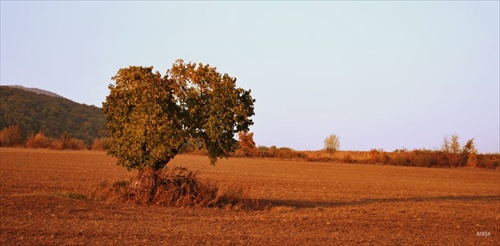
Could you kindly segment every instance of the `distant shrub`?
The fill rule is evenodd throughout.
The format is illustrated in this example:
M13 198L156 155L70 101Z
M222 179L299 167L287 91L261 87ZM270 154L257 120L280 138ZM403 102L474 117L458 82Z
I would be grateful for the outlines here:
M303 160L308 158L308 154L305 153L301 151L297 151L296 153L296 157L294 158L301 159Z
M98 138L93 141L91 148L91 150L98 151L104 151L109 149L110 147L111 141L107 138Z
M49 148L51 144L51 140L45 136L43 132L40 132L36 134L36 135L29 138L26 143L26 147L29 148Z
M278 151L277 147L273 145L274 146L272 146L269 148L267 153L269 157L273 158L277 158L277 156L276 156Z
M64 148L63 142L59 140L54 140L56 141L52 141L50 145L50 148L56 150L63 150Z
M325 138L324 143L325 152L326 151L332 153L333 153L339 149L340 145L340 141L338 136L334 134L331 134L329 137Z
M22 144L23 141L20 128L16 125L11 125L11 126L3 128L3 129L0 133L0 146L10 147L23 145Z
M411 164L411 154L405 149L398 149L393 152L393 156L389 162L389 164L403 166L410 166Z
M381 157L381 162L384 164L388 164L390 160L390 156L386 153L384 152Z
M237 150L230 156L240 158L242 157L246 157L245 156L244 152L240 149Z
M293 150L291 148L283 147L281 149L280 147L276 153L276 158L289 159L293 158L294 154L293 155Z
M86 147L84 141L80 139L70 138L64 138L66 139L55 140L51 142L50 147L51 149L60 150L82 150L86 149Z
M428 150L424 150L416 149L411 152L409 158L410 156L409 161L411 166L424 167L436 167L437 163L435 159L435 156L432 151Z
M467 167L474 168L478 167L478 162L477 153L474 151L470 153L467 160Z
M26 148L48 148L56 150L63 150L67 149L72 150L83 150L87 148L83 140L74 138L70 138L67 134L63 134L60 139L56 140L51 139L46 137L44 133L40 131L40 132L33 136L29 137L26 143Z
M264 158L268 158L271 157L268 152L269 152L269 148L265 146L258 146L257 149L258 157Z
M84 141L80 139L70 138L66 143L64 147L66 148L64 149L77 150L82 150L86 149L86 147Z
M375 149L371 149L369 155L370 153L370 158L368 162L368 163L377 164L388 164L390 160L390 156L381 149L379 150Z
M449 155L441 151L435 151L433 152L435 163L435 167L438 167L442 168L446 167L450 167L449 159Z
M258 156L258 151L256 147L255 143L253 139L253 133L251 132L245 132L243 131L238 133L239 140L238 145L239 143L239 149L236 150L235 155L235 156L240 157L254 157Z
M477 157L478 160L477 167L483 168L494 169L498 169L500 166L500 154L478 154Z
M342 159L342 162L347 163L353 163L354 161L351 155L347 153L346 155L345 153Z
M371 149L370 152L370 162L373 163L378 163L379 161L379 157L381 153L376 149Z
M326 156L316 155L309 155L306 160L312 162L327 162L332 161L332 158Z
M257 152L256 157L266 158L297 159L315 162L334 162L353 163L376 164L394 165L403 166L430 167L448 168L451 167L476 167L494 169L500 168L500 154L478 154L472 139L468 140L466 144L461 148L458 139L458 135L453 135L450 139L446 136L442 149L440 150L414 149L416 150L398 149L392 152L386 152L382 149L372 149L369 151L343 151L339 150L334 152L325 149L314 151L296 151L287 147L278 148L275 146L268 147L264 146L258 146L256 150ZM240 157L244 156L242 153L234 155Z
M276 157L278 150L276 146L267 147L265 146L258 146L256 156L263 158L278 158Z

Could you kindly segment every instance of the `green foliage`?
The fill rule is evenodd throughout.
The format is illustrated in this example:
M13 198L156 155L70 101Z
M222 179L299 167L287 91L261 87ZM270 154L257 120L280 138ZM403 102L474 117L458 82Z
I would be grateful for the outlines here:
M207 149L211 164L215 164L217 157L227 157L236 150L238 145L234 137L235 134L242 131L248 131L253 122L250 117L254 115L254 108L253 104L255 100L250 95L251 91L236 87L236 78L231 77L227 74L220 74L215 68L208 65L189 63L185 64L182 60L177 60L171 69L167 71L167 79L173 81L175 86L175 92L181 111L181 119L188 136L195 142L201 143L203 148Z
M143 67L133 66L119 70L113 78L115 85L109 85L110 93L103 105L103 110L107 121L106 125L111 141L109 153L119 158L118 164L130 169L143 170L147 168L158 170L162 168L177 154L190 143L196 143L197 147L207 149L211 164L215 164L218 157L227 157L237 149L237 142L234 138L234 134L240 131L247 131L253 123L250 117L254 115L253 100L249 91L236 87L236 79L231 77L226 74L222 75L208 65L188 63L178 60L163 78L158 72L153 73L152 67Z
M101 109L97 107L76 103L67 99L44 95L17 88L13 88L6 86L0 86L0 129L13 125L18 126L21 130L22 139L26 139L30 133L43 132L47 138L59 139L65 131L74 138L81 139L89 146L95 138L99 138L106 137L107 133L105 129L105 119Z
M63 191L55 193L56 196L62 197L70 199L79 200L86 200L88 199L85 195L72 192L66 191Z
M112 78L116 85L109 85L110 93L103 105L103 110L107 120L106 124L112 144L109 153L119 158L118 163L129 170L134 169L142 170L149 167L157 170L165 166L168 161L176 155L186 137L180 118L180 108L176 103L174 98L172 81L163 79L159 73L152 73L152 67L132 67L120 69L117 75Z

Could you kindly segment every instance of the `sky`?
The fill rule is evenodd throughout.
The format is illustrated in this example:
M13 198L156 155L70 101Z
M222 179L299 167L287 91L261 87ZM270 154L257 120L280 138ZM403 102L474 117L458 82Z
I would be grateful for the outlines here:
M332 133L340 137L340 150L401 149L440 149L445 136L457 134L462 145L473 137L478 150L483 153L500 152L500 82L499 1L272 1L174 2L114 1L1 1L1 69L0 84L34 87L50 91L80 103L101 106L109 92L108 87L118 70L132 65L152 67L163 74L177 59L216 66L218 71L237 78L237 86L252 90L252 96L256 98L254 124L251 128L257 145L287 147L299 150L318 150L324 147L323 140Z

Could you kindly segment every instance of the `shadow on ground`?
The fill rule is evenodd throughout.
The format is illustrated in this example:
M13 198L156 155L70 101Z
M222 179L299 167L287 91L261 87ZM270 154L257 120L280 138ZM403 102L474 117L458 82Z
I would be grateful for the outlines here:
M417 202L425 202L448 201L483 201L487 202L494 201L500 201L500 196L480 196L476 195L474 196L449 196L427 197L392 198L364 199L349 201L311 201L289 200L270 200L263 199L259 200L259 204L267 204L273 206L286 206L298 208L332 207L352 206L357 205L362 205L384 203L394 203Z

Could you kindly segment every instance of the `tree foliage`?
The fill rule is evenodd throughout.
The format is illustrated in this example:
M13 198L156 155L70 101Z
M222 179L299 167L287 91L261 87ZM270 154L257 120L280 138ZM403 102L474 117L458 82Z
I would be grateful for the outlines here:
M22 145L23 141L20 128L16 125L12 125L8 127L6 127L0 131L0 146L9 146L7 147Z
M459 138L457 134L452 134L454 135L444 137L443 140L442 150L446 153L457 154L459 154L460 148Z
M181 115L181 120L186 130L187 135L196 142L202 143L203 147L207 149L211 163L214 164L218 157L228 157L230 153L235 151L237 147L237 142L234 138L235 134L241 131L248 131L253 122L250 117L254 115L254 108L253 104L255 100L250 95L251 91L236 87L236 78L231 77L227 74L220 74L215 68L208 65L189 63L185 64L182 60L177 60L171 69L167 73L168 79L172 80L174 85L174 91L180 107Z
M253 99L250 95L250 90L246 90L236 87L236 79L226 74L220 74L215 68L208 65L189 63L185 63L178 59L163 77L157 72L153 72L153 67L132 66L120 69L114 78L115 84L109 86L110 93L103 105L103 110L107 121L106 125L111 141L109 153L119 158L118 164L130 169L143 170L147 168L158 170L162 168L190 142L200 143L198 148L207 148L211 164L215 164L218 157L228 157L230 153L236 150L237 142L234 138L235 134L241 131L247 131L253 123L250 117L254 115Z
M47 137L46 137L44 133L40 131L40 132L35 135L30 137L27 141L26 143L26 147L31 148L49 148L51 143L50 139Z
M243 132L243 131L238 133L239 143L240 150L237 150L241 152L240 156L250 157L254 157L258 155L258 150L254 141L253 138L254 133L252 132Z
M334 152L338 150L340 146L340 142L339 137L334 134L331 134L329 137L325 138L324 143L325 150L329 152Z

